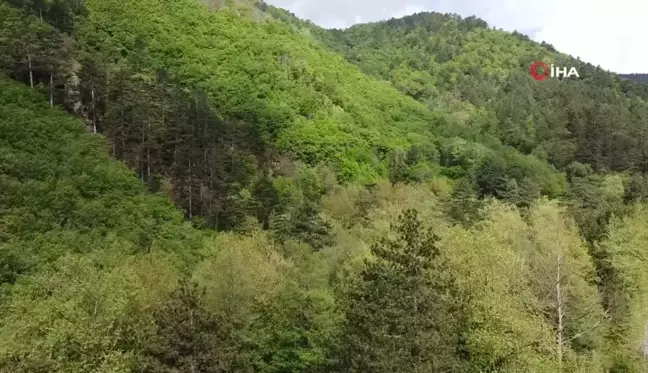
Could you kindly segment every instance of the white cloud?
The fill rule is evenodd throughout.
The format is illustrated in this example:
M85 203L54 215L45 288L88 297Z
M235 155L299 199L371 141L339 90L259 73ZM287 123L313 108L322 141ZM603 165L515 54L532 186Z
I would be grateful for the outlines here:
M644 40L647 33L644 19L648 14L648 2L643 0L617 0L613 2L598 0L407 0L407 3L389 0L267 0L270 4L287 9L299 16L310 20L324 27L344 28L356 23L376 21L423 11L451 12L466 16L475 15L485 20L491 25L510 31L515 29L528 34L537 41L544 40L552 44L559 50L606 69L621 73L648 72L648 49Z

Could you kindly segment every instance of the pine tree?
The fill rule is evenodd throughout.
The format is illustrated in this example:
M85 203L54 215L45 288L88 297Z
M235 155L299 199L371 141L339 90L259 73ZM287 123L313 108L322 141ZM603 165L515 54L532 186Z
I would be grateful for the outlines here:
M446 209L447 214L452 220L465 226L469 226L470 225L479 219L479 212L483 205L483 201L479 200L476 195L476 186L470 178L463 178L458 180L447 204Z
M556 360L559 371L575 371L568 364L572 350L581 353L598 348L601 343L600 339L606 316L601 306L601 299L594 284L595 276L594 265L581 238L572 221L564 216L564 211L554 202L542 202L533 207L530 216L533 244L528 254L530 269L528 276L540 302L540 312L543 313L553 328L556 342Z
M146 349L140 371L148 373L224 373L233 371L232 362L236 355L236 345L232 339L232 335L226 326L219 323L214 315L210 314L204 307L202 303L203 292L193 283L183 282L162 308L154 316L157 328L157 334L145 345Z
M402 151L398 150L394 150L389 156L388 174L390 182L394 185L397 183L406 181L406 173L407 169L406 160L406 153Z
M397 238L385 237L371 248L375 260L368 260L358 282L348 294L346 313L347 321L341 371L364 373L445 372L453 370L458 362L455 353L458 342L458 329L453 317L454 308L452 302L453 282L443 270L441 255L437 246L438 237L431 231L424 228L415 210L408 210L400 218L399 224L392 228Z

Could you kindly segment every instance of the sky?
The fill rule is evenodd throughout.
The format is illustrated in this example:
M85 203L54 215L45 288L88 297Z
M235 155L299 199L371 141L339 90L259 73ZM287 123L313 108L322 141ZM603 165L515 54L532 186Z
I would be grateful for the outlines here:
M644 0L440 0L265 0L269 4L286 9L298 16L327 28L345 28L357 23L372 22L427 11L458 14L464 17L474 15L485 20L489 25L509 31L517 30L528 35L534 40L548 42L560 51L617 73L648 73L648 25L645 20L648 15L648 1Z

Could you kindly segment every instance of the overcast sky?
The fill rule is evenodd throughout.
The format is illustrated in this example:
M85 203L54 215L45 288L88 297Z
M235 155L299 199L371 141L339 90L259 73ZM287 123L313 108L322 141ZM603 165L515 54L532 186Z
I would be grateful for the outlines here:
M525 33L535 40L549 42L559 50L612 71L620 73L642 72L648 74L648 0L615 0L611 1L595 0L265 0L270 4L289 10L301 18L308 19L321 26L329 28L344 28L357 23L371 22L426 11L457 13L465 17L474 15L487 21L489 25L509 31L517 30Z

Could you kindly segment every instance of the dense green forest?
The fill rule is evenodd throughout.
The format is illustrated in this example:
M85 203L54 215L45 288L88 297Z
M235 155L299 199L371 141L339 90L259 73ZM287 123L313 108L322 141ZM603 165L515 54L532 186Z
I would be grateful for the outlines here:
M646 372L648 305L648 87L558 52L551 45L495 29L476 17L426 13L338 30L324 30L281 9L249 1L147 0L0 0L0 373L64 373L323 373ZM537 60L579 65L581 79L537 82L528 75L528 64Z
M621 74L622 77L638 82L643 83L648 83L648 74Z

